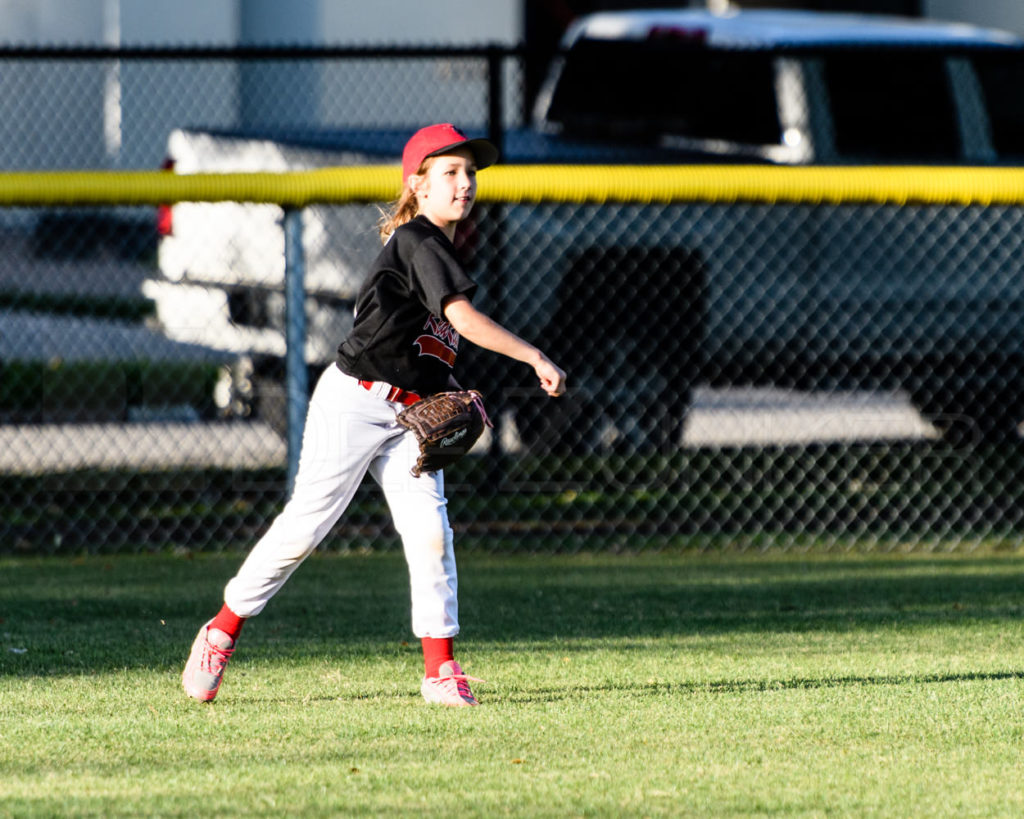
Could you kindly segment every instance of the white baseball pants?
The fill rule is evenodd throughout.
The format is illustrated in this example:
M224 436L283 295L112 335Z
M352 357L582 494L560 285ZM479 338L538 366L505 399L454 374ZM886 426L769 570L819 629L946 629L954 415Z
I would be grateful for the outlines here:
M343 514L367 471L382 488L402 543L410 577L412 629L416 637L450 637L458 634L457 581L452 532L447 515L443 476L440 472L415 478L409 473L420 452L414 435L396 423L396 414L405 407L375 396L333 365L326 368L312 395L305 426L300 459L292 496L225 588L225 602L236 615L247 617L258 615L304 559L313 551Z

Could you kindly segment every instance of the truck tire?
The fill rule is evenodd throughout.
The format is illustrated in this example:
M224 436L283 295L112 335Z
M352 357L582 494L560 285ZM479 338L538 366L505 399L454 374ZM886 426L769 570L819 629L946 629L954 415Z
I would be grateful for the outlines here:
M540 406L536 401L519 401L514 409L520 434L536 439L523 442L571 452L616 450L668 452L678 448L694 385L702 375L702 349L706 323L706 270L702 254L689 248L633 245L592 246L569 255L565 271L555 291L556 305L551 322L539 333L544 350L569 374L570 395L565 407Z

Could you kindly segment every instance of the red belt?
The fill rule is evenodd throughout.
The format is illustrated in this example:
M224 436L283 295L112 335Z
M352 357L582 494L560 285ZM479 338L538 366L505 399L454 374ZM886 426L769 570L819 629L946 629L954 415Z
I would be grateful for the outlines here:
M400 403L407 406L415 403L421 400L421 396L417 394L390 385L385 382L377 382L365 380L359 380L359 384L365 389L372 392L388 401Z

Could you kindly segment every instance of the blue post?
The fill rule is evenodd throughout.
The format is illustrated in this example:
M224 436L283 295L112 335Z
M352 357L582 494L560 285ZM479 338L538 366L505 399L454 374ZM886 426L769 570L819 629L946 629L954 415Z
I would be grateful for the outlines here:
M305 266L302 241L302 210L289 208L284 211L286 327L286 389L287 411L287 492L291 495L297 471L308 401L308 372L305 360L306 323L304 282Z

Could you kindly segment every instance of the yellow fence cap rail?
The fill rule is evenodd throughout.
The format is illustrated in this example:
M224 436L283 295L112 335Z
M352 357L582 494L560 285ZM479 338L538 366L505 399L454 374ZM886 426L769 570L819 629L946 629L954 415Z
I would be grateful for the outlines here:
M480 172L480 201L523 203L548 201L575 204L619 202L641 204L679 202L849 204L1024 205L1024 168L871 166L867 167L791 167L736 165L642 166L576 166L506 165ZM315 203L384 202L397 197L400 176L399 167L374 165L275 173L176 174L163 171L0 172L0 205L25 207L151 205L184 201L203 202L230 201L279 204L285 207L301 207Z
M187 201L196 202L228 201L279 204L283 206L301 207L316 202L382 201L395 197L400 178L398 167L384 166L361 166L290 172L176 174L164 171L108 171L18 172L0 173L0 205L12 206L133 205L153 205Z
M480 199L519 202L553 201L575 203L625 202L630 203L711 202L838 204L842 203L967 205L1024 204L1024 168L866 166L862 167L791 167L735 165L694 165L690 166L511 166L499 167L482 173Z

